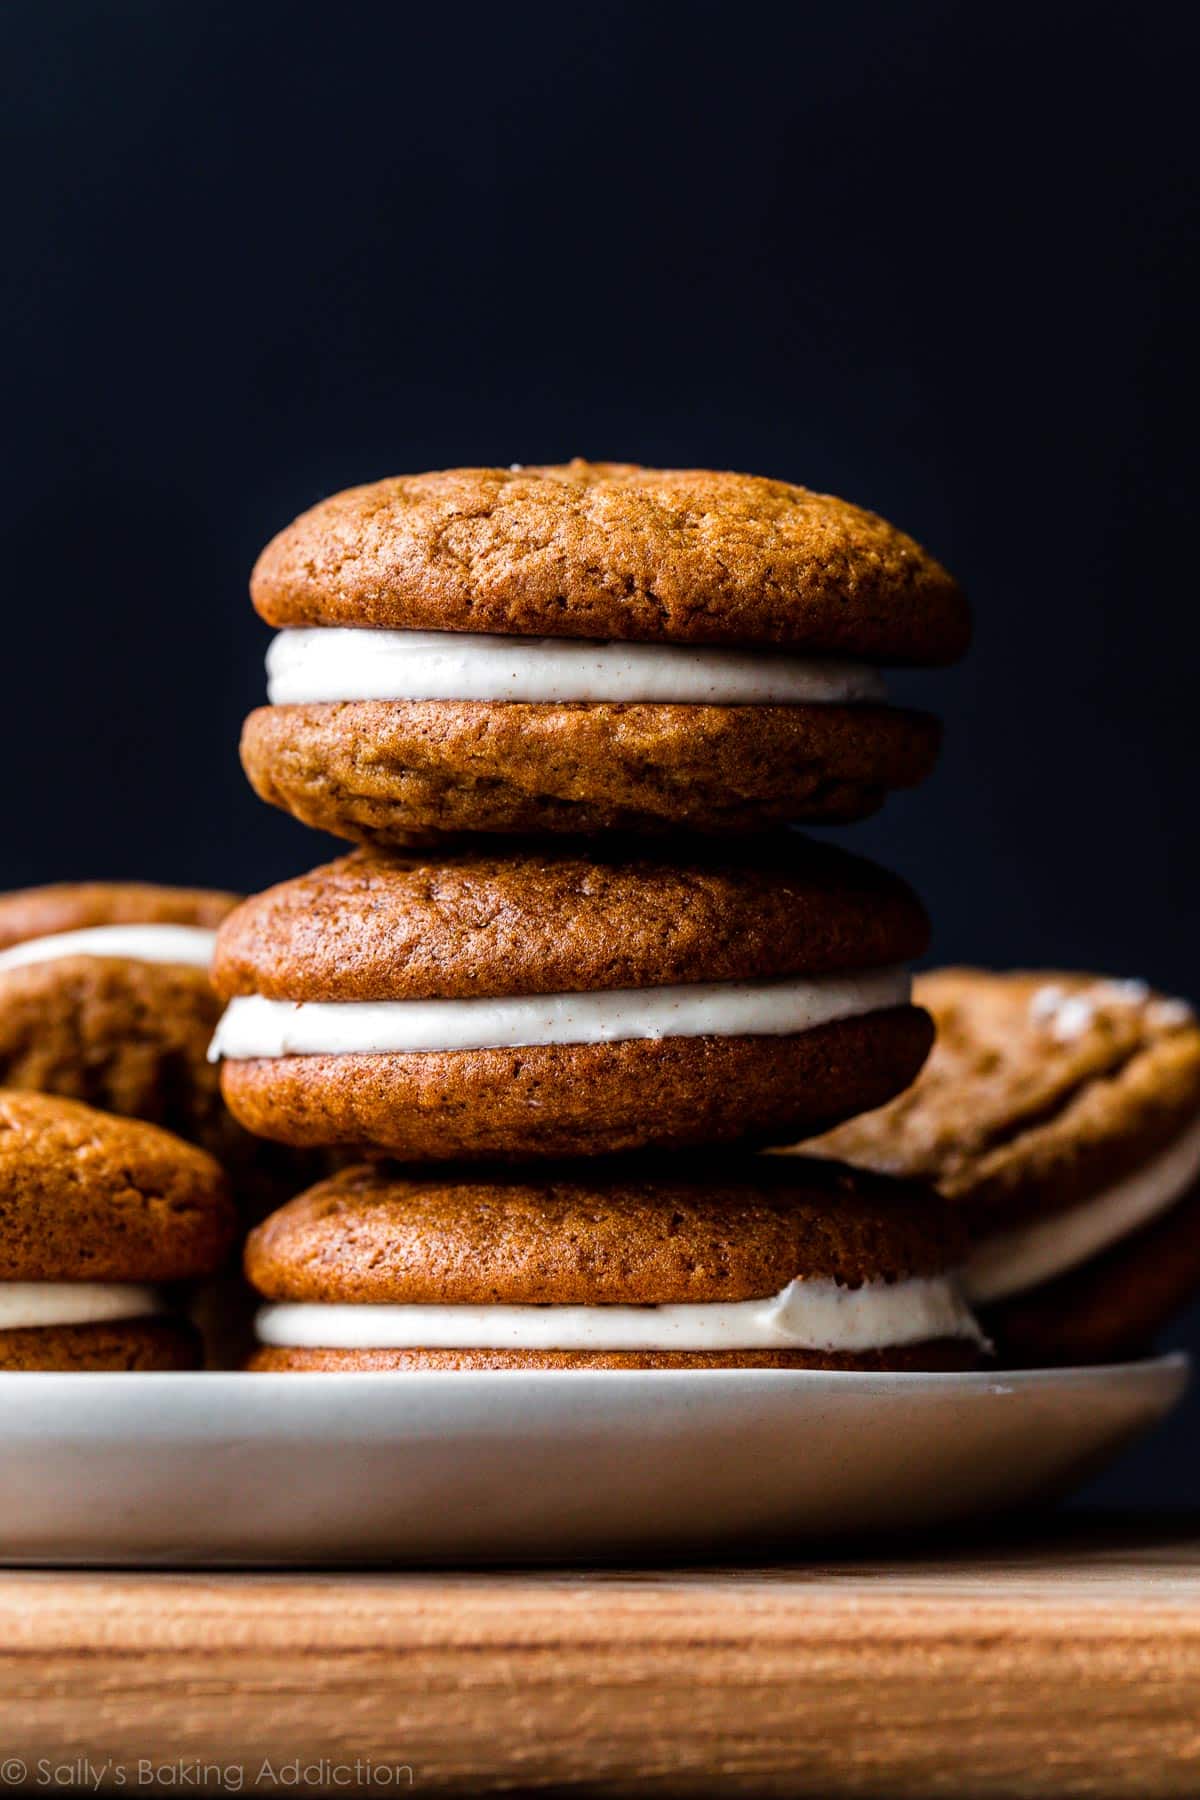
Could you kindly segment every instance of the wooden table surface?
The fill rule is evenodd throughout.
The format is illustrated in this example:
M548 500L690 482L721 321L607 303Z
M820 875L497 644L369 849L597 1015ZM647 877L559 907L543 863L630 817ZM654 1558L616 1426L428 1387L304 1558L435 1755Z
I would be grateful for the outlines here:
M429 1790L679 1794L1138 1795L1200 1793L1200 1519L1096 1524L1067 1518L1048 1538L972 1543L906 1557L594 1571L308 1574L0 1571L0 1786L62 1786L221 1792L411 1791Z

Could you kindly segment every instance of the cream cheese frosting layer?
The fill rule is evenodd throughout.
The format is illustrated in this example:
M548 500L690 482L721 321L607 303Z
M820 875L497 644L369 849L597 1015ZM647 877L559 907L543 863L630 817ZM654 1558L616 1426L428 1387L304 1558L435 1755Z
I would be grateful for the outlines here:
M1146 1166L1100 1194L1060 1214L1037 1218L1018 1228L983 1239L970 1258L963 1276L970 1298L977 1303L994 1302L1035 1287L1074 1268L1165 1212L1200 1178L1200 1119Z
M54 1327L113 1322L158 1315L166 1309L156 1288L141 1285L76 1282L7 1282L0 1282L0 1330Z
M796 1349L855 1352L948 1338L985 1342L954 1278L948 1275L844 1286L830 1279L795 1280L775 1296L743 1302L634 1306L329 1304L269 1304L258 1311L255 1328L261 1344L287 1348L340 1349L517 1349L570 1351L639 1350L711 1351L749 1349Z
M169 924L143 924L129 923L87 928L31 939L0 951L0 971L75 956L85 956L193 966L208 970L211 964L217 934L211 929Z
M268 696L273 705L357 701L634 702L704 704L840 704L884 700L887 692L879 672L865 665L832 658L801 658L773 652L691 648L684 646L459 633L326 627L285 630L276 636L267 654Z
M277 1001L254 995L232 999L219 1023L209 1053L210 1060L244 1060L294 1055L428 1052L700 1036L792 1035L837 1020L907 1004L912 984L907 971L893 968L866 973L791 980L711 983L519 997L329 1003Z

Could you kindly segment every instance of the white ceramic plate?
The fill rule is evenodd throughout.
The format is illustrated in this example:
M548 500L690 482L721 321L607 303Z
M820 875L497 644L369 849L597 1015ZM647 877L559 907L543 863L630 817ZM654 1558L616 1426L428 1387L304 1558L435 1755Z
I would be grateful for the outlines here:
M170 1565L313 1564L573 1558L651 1551L684 1553L764 1537L827 1542L842 1535L912 1530L1057 1498L1095 1472L1175 1405L1189 1381L1184 1356L1117 1366L1010 1373L892 1374L763 1371L220 1375L0 1374L0 1563Z

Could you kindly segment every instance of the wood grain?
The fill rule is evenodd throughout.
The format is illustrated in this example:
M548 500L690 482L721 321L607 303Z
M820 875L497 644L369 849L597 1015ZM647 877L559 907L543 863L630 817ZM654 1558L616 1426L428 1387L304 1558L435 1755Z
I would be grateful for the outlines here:
M164 1765L172 1789L268 1792L291 1783L287 1763L312 1764L302 1791L347 1787L336 1769L375 1764L372 1791L411 1791L564 1788L591 1793L887 1795L1161 1795L1200 1792L1200 1528L1083 1534L1043 1544L964 1548L933 1560L577 1573L201 1574L10 1572L0 1575L0 1759L24 1761L35 1785L50 1763L83 1759L79 1780L152 1792L141 1764ZM217 1762L204 1784L171 1771Z

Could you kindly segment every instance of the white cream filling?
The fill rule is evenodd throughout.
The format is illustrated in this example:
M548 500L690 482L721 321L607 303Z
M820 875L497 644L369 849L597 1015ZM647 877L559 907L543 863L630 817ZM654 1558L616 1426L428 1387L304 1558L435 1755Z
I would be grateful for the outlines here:
M0 952L0 971L75 956L128 959L145 962L187 965L209 969L217 936L214 930L171 924L131 924L118 924L67 931L22 942Z
M259 1342L277 1347L328 1349L520 1349L557 1351L799 1349L851 1352L885 1348L949 1337L985 1342L952 1276L937 1276L865 1283L853 1289L830 1279L794 1280L777 1295L743 1302L633 1306L515 1305L271 1304L260 1309L255 1323Z
M0 1330L38 1328L121 1321L161 1314L166 1309L156 1288L142 1285L77 1282L24 1282L0 1281Z
M1154 1160L1108 1190L1060 1214L1035 1219L1015 1229L985 1238L972 1254L963 1275L969 1298L978 1303L993 1302L1032 1288L1079 1265L1158 1216L1179 1200L1200 1176L1200 1123L1199 1119Z
M283 1057L288 1055L401 1053L702 1036L791 1035L834 1021L908 1003L912 986L907 970L894 969L796 980L712 983L520 997L331 1003L278 1001L251 995L233 999L220 1021L208 1054L211 1061Z
M834 658L804 658L773 652L653 644L460 633L323 627L281 631L273 641L267 654L268 696L273 704L321 703L362 700L441 700L533 702L641 702L709 704L826 704L884 700L887 692L879 672L865 665Z

